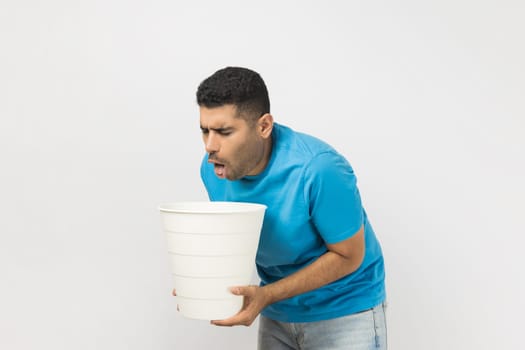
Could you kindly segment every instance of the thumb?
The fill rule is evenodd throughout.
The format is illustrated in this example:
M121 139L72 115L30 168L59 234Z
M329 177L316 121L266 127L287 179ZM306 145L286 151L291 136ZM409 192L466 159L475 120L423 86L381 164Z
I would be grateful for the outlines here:
M232 294L242 296L246 296L252 294L250 293L250 289L249 287L241 286L233 286L235 287L230 287L229 290Z
M235 295L243 295L241 291L242 291L242 287L236 286L232 287L229 288L230 293L234 294Z

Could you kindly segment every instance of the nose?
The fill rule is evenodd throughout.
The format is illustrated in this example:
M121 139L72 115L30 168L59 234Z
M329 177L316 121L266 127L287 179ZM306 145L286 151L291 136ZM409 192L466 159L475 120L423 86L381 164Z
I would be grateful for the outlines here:
M205 141L205 148L207 153L213 153L218 151L219 149L219 143L217 137L211 132L209 132L207 136L206 134Z

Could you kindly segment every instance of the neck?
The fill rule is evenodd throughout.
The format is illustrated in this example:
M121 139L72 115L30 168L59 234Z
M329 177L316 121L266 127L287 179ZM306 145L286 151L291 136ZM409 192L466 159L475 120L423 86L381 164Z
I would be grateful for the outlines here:
M270 138L264 140L264 145L263 156L261 160L253 170L248 175L254 176L259 174L263 172L265 170L269 163L271 157L272 151L273 142L272 141L272 137L268 137Z

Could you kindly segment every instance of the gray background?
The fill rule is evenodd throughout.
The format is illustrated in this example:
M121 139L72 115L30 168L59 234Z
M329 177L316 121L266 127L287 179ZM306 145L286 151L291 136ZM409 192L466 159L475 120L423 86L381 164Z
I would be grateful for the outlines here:
M0 347L4 349L254 349L257 327L216 328L204 321L185 320L176 312L164 238L156 205L166 201L206 199L197 171L203 153L194 94L199 81L225 65L244 65L260 72L268 84L275 120L324 139L348 157L357 172L363 200L384 249L387 266L389 349L515 349L521 347L525 289L523 272L524 182L525 8L522 1L356 1L352 2L270 1L251 3L244 1L118 1L0 0Z

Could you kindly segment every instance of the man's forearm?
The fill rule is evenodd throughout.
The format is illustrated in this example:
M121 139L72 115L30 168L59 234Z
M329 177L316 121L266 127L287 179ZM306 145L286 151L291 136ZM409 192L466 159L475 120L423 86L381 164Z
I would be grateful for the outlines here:
M339 279L355 271L360 265L362 261L362 256L352 256L346 257L338 253L332 251L328 251L311 264L291 275L278 281L262 287L267 297L267 305L271 304L321 287Z

